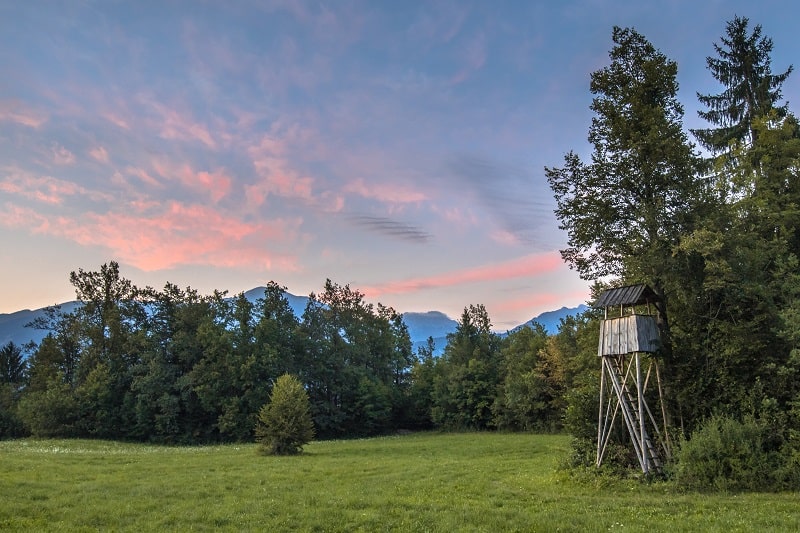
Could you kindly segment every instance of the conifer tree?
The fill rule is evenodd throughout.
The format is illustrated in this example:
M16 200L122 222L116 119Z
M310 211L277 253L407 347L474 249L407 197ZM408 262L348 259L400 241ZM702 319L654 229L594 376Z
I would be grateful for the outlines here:
M262 407L259 413L255 431L262 452L273 455L293 455L301 452L303 446L312 440L314 436L314 429L310 409L309 397L302 384L297 378L289 374L284 374L278 378L274 386L269 402Z
M0 349L0 383L4 383L21 384L23 380L26 368L26 363L22 356L22 348L11 341Z
M771 64L772 40L762 35L762 27L758 24L748 33L749 18L737 17L727 23L726 36L721 38L721 44L713 44L718 57L707 57L707 66L713 77L723 85L724 89L720 94L697 94L699 101L709 109L700 112L698 116L719 127L692 131L701 144L714 153L726 152L732 142L746 142L749 146L754 143L757 131L754 127L754 118L768 115L771 109L776 110L779 118L785 117L788 104L777 105L781 98L781 86L793 69L791 65L781 74L772 74Z

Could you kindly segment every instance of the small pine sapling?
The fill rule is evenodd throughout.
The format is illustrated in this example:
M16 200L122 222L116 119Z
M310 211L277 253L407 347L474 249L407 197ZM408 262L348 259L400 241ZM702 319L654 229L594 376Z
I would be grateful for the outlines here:
M308 395L302 384L295 376L284 374L278 378L273 388L269 401L260 409L255 429L256 439L260 444L260 451L265 454L274 455L294 455L302 452L302 447L314 438L314 428L310 410L310 403Z

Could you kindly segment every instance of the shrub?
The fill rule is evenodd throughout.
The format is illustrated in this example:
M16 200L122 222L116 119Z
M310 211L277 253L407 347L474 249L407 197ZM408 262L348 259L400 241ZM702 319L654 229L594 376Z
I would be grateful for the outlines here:
M726 416L714 416L693 432L690 439L682 441L676 456L675 476L677 484L684 488L696 490L744 491L751 490L774 490L780 488L780 482L774 476L785 469L785 457L777 450L770 450L766 442L768 428L753 417L748 418L741 422Z
M56 376L49 381L46 389L39 391L33 391L24 393L18 405L18 415L33 436L39 438L73 437L79 435L76 426L80 417L79 406L70 386L62 381L61 376Z
M26 433L24 425L17 412L17 402L16 397L18 394L15 385L7 383L0 383L0 439L3 439L24 436Z
M314 436L314 429L310 409L310 403L308 395L302 384L297 378L288 374L284 374L278 378L273 388L270 401L260 409L255 429L256 439L260 444L260 448L263 453L275 455L291 455L300 453L303 446L312 440Z

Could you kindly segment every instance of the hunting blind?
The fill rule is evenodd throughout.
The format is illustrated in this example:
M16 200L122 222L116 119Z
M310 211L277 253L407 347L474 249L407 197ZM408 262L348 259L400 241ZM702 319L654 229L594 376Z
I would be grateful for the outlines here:
M650 313L650 305L660 301L654 291L645 285L632 285L608 290L601 294L593 307L604 309L604 318L601 322L598 355L601 359L601 375L596 466L601 465L610 439L618 420L622 420L629 436L641 468L644 474L660 471L664 460L670 454L663 396L657 360L652 355L660 346L659 330L655 316ZM661 428L647 402L648 397L659 402ZM641 310L646 305L646 313L637 313L637 308Z

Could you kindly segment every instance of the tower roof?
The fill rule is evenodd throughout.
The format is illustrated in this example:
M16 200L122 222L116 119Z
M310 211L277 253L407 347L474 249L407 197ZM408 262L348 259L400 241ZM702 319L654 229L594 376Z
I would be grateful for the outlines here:
M593 307L598 308L602 308L617 305L638 305L655 302L660 299L653 290L648 286L644 284L636 284L607 290L600 295Z

